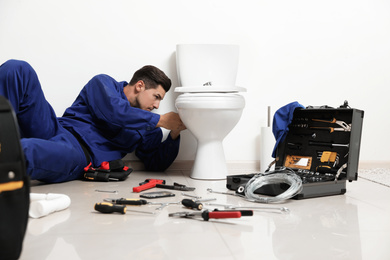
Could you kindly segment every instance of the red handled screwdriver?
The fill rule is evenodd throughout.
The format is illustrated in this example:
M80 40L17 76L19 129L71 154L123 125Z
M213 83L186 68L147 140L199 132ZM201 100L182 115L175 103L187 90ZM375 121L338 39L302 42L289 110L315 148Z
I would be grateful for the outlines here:
M235 218L240 218L241 216L241 212L239 211L213 211L211 212L207 210L206 210L202 212L181 212L173 213L169 214L169 217L190 217L188 218L197 217L202 217L206 222L210 219L216 219Z

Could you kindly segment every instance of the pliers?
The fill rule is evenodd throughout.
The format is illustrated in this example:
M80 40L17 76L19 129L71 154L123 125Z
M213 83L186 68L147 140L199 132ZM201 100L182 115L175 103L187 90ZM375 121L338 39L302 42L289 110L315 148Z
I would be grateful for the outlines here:
M188 218L201 217L203 218L203 220L207 221L210 219L216 219L235 218L241 218L241 216L242 216L240 211L222 211L216 210L218 211L211 211L205 210L201 212L178 212L169 214L169 217L184 217Z
M310 127L313 128L320 128L324 129L329 128L331 133L335 131L339 131L350 132L351 130L351 124L348 124L343 121L336 120L336 118L334 118L331 120L313 119L311 120L313 121L329 123L333 124L337 124L342 127L341 128L329 127Z

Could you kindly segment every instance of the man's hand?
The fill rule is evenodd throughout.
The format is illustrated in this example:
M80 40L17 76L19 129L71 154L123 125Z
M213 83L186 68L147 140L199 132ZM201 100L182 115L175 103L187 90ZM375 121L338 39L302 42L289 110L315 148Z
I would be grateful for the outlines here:
M176 139L179 136L180 132L186 129L185 125L184 125L179 116L178 113L173 112L169 112L160 116L160 119L158 123L157 122L157 127L161 127L166 129L171 130L171 135L172 139Z

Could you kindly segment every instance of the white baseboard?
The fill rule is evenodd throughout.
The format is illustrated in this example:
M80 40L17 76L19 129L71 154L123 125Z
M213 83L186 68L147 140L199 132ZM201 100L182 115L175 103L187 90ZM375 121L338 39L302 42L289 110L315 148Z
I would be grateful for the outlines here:
M245 173L250 172L258 172L260 169L260 161L229 161L228 160L227 165L229 172L241 172ZM181 161L176 161L170 166L169 170L185 170L183 171L191 170L194 162L193 160L183 160Z
M228 161L227 164L229 172L241 172L245 173L250 172L256 172L260 171L260 160L254 160L252 161ZM390 168L390 161L360 161L359 164L359 169L382 168ZM192 168L194 161L192 160L178 160L173 162L173 164L169 168L169 170L179 170L188 171ZM144 170L144 166L140 161L136 160L128 160L124 159L127 166L131 166L135 170Z
M359 164L359 168L362 169L382 168L390 168L390 161L360 161Z

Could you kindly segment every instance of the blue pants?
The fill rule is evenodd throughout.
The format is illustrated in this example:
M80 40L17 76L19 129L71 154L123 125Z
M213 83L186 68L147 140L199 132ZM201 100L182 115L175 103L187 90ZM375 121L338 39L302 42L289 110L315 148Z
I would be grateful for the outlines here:
M12 105L16 114L20 130L22 148L25 156L27 173L31 179L35 179L50 183L67 181L77 179L81 177L83 173L83 169L88 163L81 147L76 138L67 130L60 125L54 111L51 106L46 100L36 73L28 63L22 61L10 60L0 66L0 94L6 97Z

